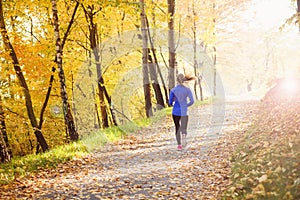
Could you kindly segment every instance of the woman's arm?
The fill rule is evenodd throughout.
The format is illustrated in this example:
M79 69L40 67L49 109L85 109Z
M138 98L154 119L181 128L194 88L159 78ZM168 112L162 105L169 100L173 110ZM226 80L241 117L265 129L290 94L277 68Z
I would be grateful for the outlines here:
M168 102L170 106L174 106L173 105L174 94L171 89L169 99L169 102Z
M194 104L194 100L193 95L190 89L188 89L188 93L189 103L188 102L187 106L190 106Z

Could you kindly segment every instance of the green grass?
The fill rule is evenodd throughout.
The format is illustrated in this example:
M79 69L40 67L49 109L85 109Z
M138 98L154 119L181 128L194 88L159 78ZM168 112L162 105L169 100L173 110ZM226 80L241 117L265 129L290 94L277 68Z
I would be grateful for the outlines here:
M150 125L156 122L160 119L166 115L171 113L171 108L166 108L166 109L156 112L154 116L150 118L142 119L137 120L117 127L116 126L107 128L100 131L90 133L82 138L77 142L72 143L56 147L47 152L38 155L32 154L21 157L15 157L8 163L0 164L0 184L8 184L16 178L24 177L32 173L36 172L40 169L56 167L58 164L67 162L77 157L81 157L86 155L95 150L100 148L108 142L112 142L116 141L125 136L139 129Z
M59 163L63 163L73 159L75 157L79 157L87 154L86 148L82 142L75 142L70 144L57 147L45 153L36 155L32 154L22 157L16 157L11 160L11 162L0 165L0 184L5 184L10 182L16 178L25 176L30 174L40 169L45 168L49 168L57 166Z

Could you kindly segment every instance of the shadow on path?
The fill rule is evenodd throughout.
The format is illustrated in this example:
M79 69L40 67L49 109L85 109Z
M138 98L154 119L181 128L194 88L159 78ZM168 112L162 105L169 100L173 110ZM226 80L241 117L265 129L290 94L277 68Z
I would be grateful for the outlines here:
M242 135L251 123L251 116L258 102L226 102L226 106L219 103L190 108L188 132L188 146L182 151L177 151L173 123L169 115L159 122L120 141L115 144L109 144L92 155L87 162L79 166L73 165L61 166L47 174L39 175L35 178L25 180L22 188L14 188L14 194L16 198L47 199L171 199L218 199L227 184L230 173L230 163L229 158L237 141L242 139Z

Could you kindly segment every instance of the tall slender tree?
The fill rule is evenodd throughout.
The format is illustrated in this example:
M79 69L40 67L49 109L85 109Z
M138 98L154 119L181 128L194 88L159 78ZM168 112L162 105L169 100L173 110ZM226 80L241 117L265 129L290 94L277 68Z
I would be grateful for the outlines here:
M51 72L52 70L52 73L50 77L49 83L46 95L40 114L39 121L40 119L38 126L39 129L42 129L43 124L44 120L44 117L45 111L47 107L50 97L51 92L53 85L54 79L54 75L56 71L56 69L53 65ZM70 21L67 29L62 40L61 47L61 49L63 49L68 36L70 32L72 26L74 22L75 16L76 13L79 5L79 3L77 2L75 7ZM39 145L37 147L37 151L35 152L39 152ZM57 58L55 58L55 63L57 60ZM31 34L32 36L32 31Z
M197 80L194 85L194 91L196 99L199 99L197 89L197 84L199 87L200 99L202 102L203 98L202 88L200 74L199 69L198 71L199 65L197 59L197 51L198 53L197 44L197 27L196 22L197 14L195 8L195 0L193 0L192 7L193 23L192 28L193 42L193 46L194 70L194 74L196 78L197 76Z
M166 87L161 72L160 67L158 64L157 58L155 50L154 43L151 38L149 24L147 17L148 16L145 16L147 28L147 32L151 48L151 52L150 52L150 48L149 51L148 60L149 64L150 78L151 78L152 86L154 90L157 103L160 105L158 109L161 109L165 107L164 102L163 96L161 90L157 75L159 74L162 81L162 84L165 89L165 93L166 91ZM154 59L153 61L151 54L149 54L152 53ZM166 93L166 97L167 99L167 95Z
M165 100L166 105L168 105L168 90L163 76L159 65L158 63L157 54L155 48L155 43L154 39L156 36L156 32L155 28L156 24L155 11L154 13L155 9L156 6L153 6L152 13L152 17L153 25L154 27L152 37L150 31L149 21L146 15L147 29L148 35L151 48L151 51L154 59L154 63L158 73L159 77L160 77L162 86L164 90ZM162 101L161 105L165 105L164 104ZM160 98L163 100L163 96ZM152 4L154 3L152 0Z
M144 0L140 0L141 17L141 21L142 41L142 59L143 79L143 86L144 90L145 106L146 116L149 117L153 115L151 99L151 89L150 85L149 74L148 51L148 40L147 27L145 9L145 4Z
M217 61L217 53L215 41L216 34L215 30L216 22L216 4L215 0L213 0L212 4L213 14L213 19L212 24L213 28L212 33L212 41L213 39L212 48L212 53L213 69L213 95L216 96L217 94L217 71L216 67Z
M100 103L101 119L102 127L105 128L109 127L109 119L108 121L109 114L108 112L109 110L112 117L113 125L117 125L116 118L112 109L111 104L111 99L104 84L104 80L102 72L102 68L100 62L100 56L99 43L97 25L94 21L95 16L99 11L95 10L95 6L93 5L88 6L87 8L82 4L83 9L85 13L86 19L88 23L89 33L89 38L90 48L93 53L95 59L97 74L97 75L98 96ZM105 97L106 98L109 105L109 109L105 101Z
M83 6L86 17L87 23L88 21L89 33L89 37L90 47L93 53L95 60L97 73L97 77L98 95L100 103L101 117L102 127L104 128L109 127L108 118L108 114L106 108L104 97L104 80L102 75L102 71L100 63L99 47L99 43L97 37L98 37L97 30L97 24L94 23L94 17L95 15L98 11L95 10L94 5L90 5L86 10Z
M72 113L70 105L68 101L68 97L66 89L66 84L64 71L62 63L62 46L60 37L59 26L58 12L57 8L57 4L56 0L52 0L52 7L53 21L54 31L56 50L56 61L58 68L58 72L60 83L60 89L63 106L63 110L65 121L67 128L68 134L71 140L74 141L78 140L78 134L76 130L75 124Z
M175 0L168 0L168 37L169 55L169 72L168 76L169 80L169 89L173 88L175 85L175 71L176 55L174 31L175 11Z

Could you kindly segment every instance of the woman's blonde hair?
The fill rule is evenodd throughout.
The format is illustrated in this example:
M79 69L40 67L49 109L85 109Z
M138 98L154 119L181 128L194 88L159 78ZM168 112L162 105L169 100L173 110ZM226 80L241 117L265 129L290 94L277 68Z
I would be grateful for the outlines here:
M177 81L179 84L183 84L185 82L183 81L187 81L186 80L185 76L181 73L180 72L177 76Z
M198 79L195 77L190 76L188 77L181 73L180 72L177 76L177 81L179 84L183 84L185 81L196 80Z

